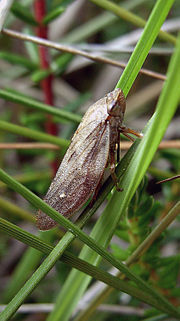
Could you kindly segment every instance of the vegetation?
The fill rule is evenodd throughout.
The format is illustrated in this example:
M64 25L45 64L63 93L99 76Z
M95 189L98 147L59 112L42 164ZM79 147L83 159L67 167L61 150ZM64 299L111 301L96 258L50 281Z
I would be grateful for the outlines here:
M1 71L1 109L0 132L1 137L0 202L1 215L0 222L1 287L0 291L1 305L6 305L0 315L0 321L29 319L54 321L75 320L180 320L179 308L180 294L178 284L180 257L178 251L179 236L180 190L179 172L180 168L180 143L177 132L179 116L177 109L180 96L180 38L177 33L177 20L180 10L179 1L167 0L148 1L144 0L112 1L104 0L78 1L56 0L23 0L13 3L7 14L1 37L0 65ZM121 88L127 100L125 123L130 127L143 132L143 138L129 145L123 136L121 142L122 156L116 170L122 192L115 191L111 176L104 182L94 203L84 206L82 213L76 221L67 220L42 200L85 110L95 101L115 88ZM46 232L39 232L34 219L38 208L60 223L58 227ZM117 268L112 276L112 267ZM165 29L160 30L165 21ZM164 181L175 176L175 179ZM141 36L138 28L142 28Z

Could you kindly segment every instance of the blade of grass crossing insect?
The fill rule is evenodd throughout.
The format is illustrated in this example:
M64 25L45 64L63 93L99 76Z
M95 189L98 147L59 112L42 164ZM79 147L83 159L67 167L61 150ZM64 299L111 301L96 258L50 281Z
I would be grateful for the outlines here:
M34 289L37 285L48 272L60 257L64 251L73 239L77 236L85 243L103 257L109 262L116 267L126 275L130 279L134 281L142 290L146 292L148 290L152 296L160 302L163 301L163 309L171 315L177 317L178 314L175 308L166 300L162 299L160 295L156 293L156 291L150 289L147 283L146 283L129 270L124 264L116 259L110 254L101 246L97 245L95 241L90 237L83 232L76 226L53 209L26 188L12 178L2 170L0 170L0 178L12 188L18 192L35 206L40 209L47 214L57 221L61 225L68 229L70 232L66 233L65 235L58 244L53 250L47 258L11 301L3 311L0 316L0 321L4 321L8 320L12 316L22 303L25 299Z
M64 222L64 220L62 217L61 220L59 216L58 215L59 219L58 222L59 220L61 224L63 220ZM72 225L69 221L68 224L64 225L67 226L71 226ZM78 236L79 235L83 235L77 231L79 230L76 230ZM66 242L66 247L68 242L69 242L69 238L67 243L67 241L66 239L67 244ZM46 210L44 206L43 211L45 209L46 212L47 210L47 209ZM17 301L15 305L17 308ZM55 257L54 260L53 262L55 262ZM46 272L47 274L47 270L46 268ZM40 200L39 203L41 203ZM12 179L11 182L12 184ZM73 231L73 226L72 229ZM58 254L59 256L59 251ZM31 284L30 287L31 289ZM30 199L29 197L28 199ZM45 206L47 207L47 205ZM25 196L25 193L24 194ZM39 279L38 280L39 282Z
M180 38L179 36L178 45L176 51L173 57L172 57L170 65L168 69L168 78L164 86L163 91L160 97L155 115L151 120L147 129L144 137L142 141L137 148L135 152L129 167L129 170L127 170L121 182L121 187L123 187L123 191L120 195L116 191L113 196L106 209L107 213L113 210L118 211L124 212L125 208L132 197L146 170L148 166L151 161L155 151L160 141L161 140L170 120L175 112L180 97L180 93L178 89L180 85L180 67L179 63L180 57ZM76 320L86 320L86 310L85 310L82 318ZM103 302L101 300L98 305Z
M69 275L58 297L57 298L55 308L49 316L47 320L50 321L64 320L68 320L80 298L84 292L88 285L91 279L91 277L84 274L74 269L73 269ZM94 227L90 235L96 242L106 248L108 245L111 238L117 222L117 213L113 211L104 217L103 213L100 218ZM84 246L81 252L79 257L84 260L94 265L98 265L98 264L102 258L96 253L86 246Z
M67 224L66 223L66 225L67 225ZM79 233L78 234L79 236Z
M77 302L73 299L82 295L83 290L88 284L91 278L88 276L85 277L82 273L77 273L74 269L67 280L67 285L63 289L64 296L60 293L56 303L58 308L58 301L61 305L61 309L59 309L50 316L51 319L55 318L55 320L66 316L63 313L67 314L67 308L68 306L68 311L73 310L72 304ZM94 228L91 235L96 241L102 244L106 247L108 243L107 234L111 225L116 220L108 215L104 220L104 223L100 220L98 224ZM132 156L136 147L133 145L130 150L129 150L121 161L118 167L119 167L117 173L118 177L122 176L122 170L119 171L119 169L125 169L129 163ZM100 256L94 255L94 252L88 250L85 246L81 253L80 257L87 259L85 260L94 264L92 265L98 264L99 260L100 260ZM64 301L65 296L66 300ZM98 241L101 240L101 242ZM63 301L62 298L63 297Z
M127 81L121 79L117 87L122 88L125 92L127 94L143 63L151 47L168 12L173 2L174 1L169 1L165 7L161 0L156 3L157 4L150 17L146 27L140 40L134 55L124 72L125 75L123 79L127 77ZM49 316L48 321L63 320L68 320L79 299L82 295L90 281L90 277L85 276L77 271L73 270L70 274L57 299L55 309ZM117 207L112 207L112 201L101 216L94 228L91 235L99 245L107 246L112 236L119 219L122 214L124 209L119 210L119 201ZM80 257L94 264L98 264L100 260L99 256L94 254L91 250L85 247L82 251ZM131 75L139 58L140 62L134 73L132 78ZM154 25L157 25L154 31ZM143 50L139 50L142 46ZM119 192L116 196L119 197ZM152 28L154 32L152 35Z
M127 172L128 175L125 174L122 180L122 186L124 190L120 195L120 196L114 193L112 203L116 198L121 199L121 203L120 207L123 209L127 205L128 199L130 200L145 173L162 138L176 110L180 96L179 88L180 84L180 63L179 65L180 57L180 36L178 40L178 45L174 54L172 58L168 69L167 80L164 85L161 95L159 99L155 113L149 123L146 130L143 138L133 156L131 163Z

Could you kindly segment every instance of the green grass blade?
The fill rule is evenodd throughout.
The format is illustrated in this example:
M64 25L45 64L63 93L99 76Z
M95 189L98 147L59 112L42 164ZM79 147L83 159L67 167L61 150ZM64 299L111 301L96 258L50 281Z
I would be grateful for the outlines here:
M146 23L146 21L138 16L134 14L120 6L110 1L106 0L89 0L92 2L97 5L102 7L107 10L113 12L113 13L139 27L144 27ZM160 30L158 33L160 39L171 42L171 43L176 44L176 38L172 35L166 32ZM169 6L170 1L167 0L167 1L162 0L163 4L164 7ZM171 1L171 5L172 5L174 1L175 0ZM159 13L162 15L162 12Z
M21 3L14 2L11 8L12 13L21 20L27 22L25 23L29 23L31 25L36 26L38 25L37 21L36 21L31 13L27 8L28 7L23 6Z
M43 24L47 25L52 21L62 14L65 10L65 7L64 7L60 5L60 6L57 7L51 11L45 16L43 20Z
M22 66L32 71L37 68L37 64L36 64L28 59L22 56L23 55L19 55L12 53L11 53L7 51L0 51L0 59L3 59L14 65L17 65Z
M43 257L43 253L36 250L36 249L32 248L28 248L23 255L17 265L10 280L11 281L6 284L6 286L5 290L3 294L4 302L9 302L15 295L25 283L28 278L39 264L41 260ZM54 231L50 230L52 231L40 232L40 233L39 237L46 241L46 242L50 242L51 241L54 234Z
M66 140L58 137L35 130L31 129L21 126L9 123L5 121L0 121L0 130L11 132L11 133L19 135L33 139L39 141L43 142L47 142L55 144L62 147L67 148L69 145L69 141Z
M167 128L176 110L180 96L179 85L180 87L180 42L179 37L178 41L178 45L169 65L167 76L167 80L164 84L162 92L157 105L155 113L149 123L145 132L145 134L136 151L132 159L131 164L129 167L128 175L124 175L122 182L123 187L126 193L122 192L120 196L122 202L121 207L127 206L129 202L128 199L131 198L136 189L143 177L149 165L152 160L153 156L156 151L159 144L162 139ZM118 198L117 192L112 197Z
M122 180L121 185L125 190L119 195L115 193L109 205L109 212L114 208L118 211L124 212L124 210L132 196L143 176L145 172L160 141L161 140L170 120L175 112L176 107L179 100L180 94L178 89L180 85L180 67L179 63L180 57L180 40L178 46L176 52L171 61L168 71L168 79L165 84L163 90L162 94L159 100L156 112L147 129L145 136L134 154L133 158L129 167L129 171L126 172ZM179 208L179 203L177 204L178 208Z
M147 303L152 305L158 309L158 303L153 298L142 291L130 285L125 281L121 281L116 277L92 265L81 259L77 258L70 252L66 251L61 258L62 261L91 276L120 291L122 291L135 297ZM5 233L15 238L32 247L37 250L42 252L48 254L53 250L53 246L47 243L46 239L44 240L39 238L9 222L5 220L0 218L0 230Z
M161 234L175 219L180 213L180 201L175 204L175 205L167 214L162 220L152 231L146 238L137 248L128 258L126 261L126 265L129 266L134 263L137 262L140 257L149 249L151 245ZM111 287L106 286L89 304L88 307L78 314L75 320L76 321L84 321L89 319L89 318L95 311L100 304L109 297L113 290ZM115 275L119 277L122 277L121 273L119 273Z
M42 170L40 171L34 171L33 173L31 172L27 172L20 174L15 175L14 178L18 181L26 185L28 183L32 182L36 182L40 180L40 179L44 181L45 180L49 180L51 176L51 172L47 170L46 171ZM0 189L7 187L7 185L2 182L0 182Z
M3 312L3 317L11 315L15 312L24 299L35 287L39 283L41 279L49 270L57 260L74 237L77 236L85 243L97 252L112 264L122 271L124 273L131 279L137 283L139 287L146 291L152 292L155 298L157 297L160 303L162 298L143 281L135 275L120 262L113 257L112 255L105 251L103 247L99 246L88 236L80 230L73 224L51 208L31 192L13 179L8 175L1 170L0 171L0 176L2 180L10 185L14 189L39 208L54 219L58 221L62 225L70 230L70 233L66 233L66 234L58 244L56 248L51 252L50 256L43 262L42 269L43 270L39 269L35 272L39 273L37 278L36 274L32 276L31 281L29 279L26 284L26 290L25 292L21 289L13 300L11 301ZM176 314L174 307L165 300L164 309L169 308L169 313ZM2 320L8 320L8 316L7 318Z
M92 238L87 235L71 222L61 215L42 200L40 199L26 188L19 183L13 179L0 168L0 179L9 185L10 187L18 192L29 201L36 207L40 209L51 217L64 227L70 231L65 234L61 241L62 241L62 248L64 252L65 246L65 242L67 247L70 241L77 237L86 244L92 249L121 271L131 280L137 283L138 287L142 288L142 290L147 291L151 294L158 298L158 300L165 300L165 305L169 306L170 310L174 313L175 311L173 306L164 299L155 291L149 287L149 285L129 270L124 264L113 257L113 255L108 252L101 246L96 243ZM60 245L58 242L58 251L54 251L58 257L57 259L53 259L54 264L59 257L59 253L63 253L61 251ZM33 287L29 283L30 288Z
M68 228L77 236L92 248L97 251L100 255L104 257L110 262L116 266L123 268L127 274L132 280L136 281L138 285L144 288L144 290L154 294L154 297L158 298L162 305L163 306L169 309L172 313L176 313L175 309L165 301L163 301L162 297L157 295L152 289L148 287L140 280L135 276L128 270L127 270L101 247L96 244L92 239L86 236L83 232L78 229L71 223L64 219L59 217L58 213L50 208L37 198L33 196L29 191L29 193L19 185L18 185L6 175L1 170L1 178L6 182L15 187L15 189L24 195L36 205L58 221L60 223ZM158 143L159 135L158 140L153 126L153 132L150 132L151 139L155 137L155 141L148 141L149 137L148 135L145 135L143 141L152 143L153 147L150 151L148 155L148 161L146 161L145 166L141 168L140 167L136 169L137 164L136 159L132 159L132 164L135 175L137 175L137 171L141 172L142 177L145 170L152 158ZM147 130L147 134L155 122L156 126L165 122L163 129L157 133L163 135L165 129L173 114L175 110L175 104L177 104L177 100L175 99L172 105L172 111L167 113L167 119L164 119L161 114L163 109L160 109L160 117L157 117L158 113L156 113L151 122ZM64 250L69 243L70 237L71 239L71 233L67 233L65 238L63 238L62 246L58 245L54 253L53 262L46 261L47 266L43 266L42 273L46 273L50 267L50 263L54 264L57 258L58 258L59 252ZM142 161L141 157L145 156L147 151L146 144L144 145L140 144L143 151L139 156L138 161ZM33 280L34 284L28 284L28 289L31 290L38 283L40 279L40 275L38 275L38 278ZM126 183L128 182L128 175L133 174L129 169L123 179L123 186L127 187ZM131 198L134 191L131 185L127 191L127 195L128 193ZM128 198L123 205L120 210L123 211L125 207L128 203ZM18 305L24 296L21 296L21 298L19 297ZM117 208L113 206L112 211L118 210ZM132 176L133 182L137 177L137 176ZM175 81L180 80L177 77ZM143 178L138 176L138 177L138 179ZM70 234L70 236L68 239L68 234ZM139 182L138 180L137 184L138 186ZM21 291L20 295L23 293ZM158 118L159 124L157 121ZM10 306L13 307L13 304ZM114 195L112 199L113 201ZM111 200L111 204L113 203ZM167 105L166 108L167 111Z
M163 1L158 1L149 19L145 29L128 64L117 86L123 89L126 96L145 59L154 41L157 36L162 23L163 23L173 2L171 0L165 7ZM81 274L76 271L72 271L62 289L56 301L56 305L54 311L49 315L48 321L61 320L68 320L75 306L79 300L90 281L90 278ZM96 224L91 235L98 243L106 247L112 236L121 215L122 215L125 207L119 211L119 203L116 198L117 207L113 206L111 201L109 205ZM94 264L98 264L101 259L89 249L86 248L82 250L80 257ZM126 185L124 188L124 193L126 193L127 187ZM119 197L119 193L117 193L117 198ZM139 50L142 46L143 50ZM127 197L126 199L126 207L127 205ZM132 75L132 70L135 73ZM146 41L150 39L150 41Z
M12 214L12 216L19 217L24 220L27 221L35 223L35 218L30 212L19 207L13 203L8 201L7 200L0 197L0 208L2 211L3 212Z
M56 246L49 255L43 262L40 266L34 273L31 277L20 290L14 297L3 311L1 312L0 317L0 321L4 321L9 320L26 298L34 289L42 279L49 271L54 265L64 251L66 247L66 242L68 238L70 233L66 233L66 234L63 238Z
M126 67L118 83L117 84L116 88L121 88L125 96L126 97L139 72L139 71L143 64L157 36L161 26L165 20L170 9L174 1L175 0L168 0L166 1L162 0L157 1L147 22L142 35L133 53L130 58Z
M81 42L85 40L89 37L102 30L103 30L109 26L110 26L115 22L119 20L119 17L115 15L110 12L104 12L96 16L89 21L86 22L82 25L77 27L72 30L66 35L61 38L61 42L68 43L72 43ZM121 3L121 7L128 9L126 10L131 10L138 6L144 2L148 1L150 0L126 0L122 2Z
M30 97L16 91L12 90L5 89L1 89L0 92L0 97L6 100L21 104L27 107L33 108L52 115L54 116L58 116L60 119L70 121L77 123L81 122L81 116L67 111L62 109L56 108L53 107L44 103L38 101Z

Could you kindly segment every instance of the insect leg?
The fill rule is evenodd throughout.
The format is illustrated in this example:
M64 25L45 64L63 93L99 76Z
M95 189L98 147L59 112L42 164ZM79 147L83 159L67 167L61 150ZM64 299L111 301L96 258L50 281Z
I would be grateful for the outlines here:
M115 167L116 163L115 156L116 154L115 145L113 149L112 146L111 146L109 154L109 160L111 175L112 178L116 187L117 191L122 191L122 189L118 187L118 179L115 172Z
M131 137L131 136L124 132L123 131L123 135L133 142L135 141L135 139Z
M122 134L131 140L134 141L134 139L130 136L127 134L131 134L139 138L142 138L143 136L143 134L135 131L134 130L124 126L121 126L120 130Z

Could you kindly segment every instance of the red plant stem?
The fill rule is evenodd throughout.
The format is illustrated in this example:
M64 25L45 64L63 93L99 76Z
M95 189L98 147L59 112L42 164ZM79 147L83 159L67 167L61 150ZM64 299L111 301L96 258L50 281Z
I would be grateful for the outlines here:
M35 0L34 3L34 9L36 21L38 22L38 26L36 29L36 35L41 38L48 39L48 27L44 25L43 24L43 19L46 14L46 1L44 0ZM53 105L54 100L53 97L53 92L52 88L53 82L53 75L51 74L44 78L41 82L41 87L43 91L44 95L44 101L46 104ZM39 46L40 65L42 69L49 69L50 67L50 57L48 48L47 48L43 46ZM53 123L51 115L47 115L47 120L45 124L45 128L47 133L51 134L56 136L58 131L56 124ZM54 176L56 172L58 167L57 161L53 161L52 160L51 165L53 172Z

